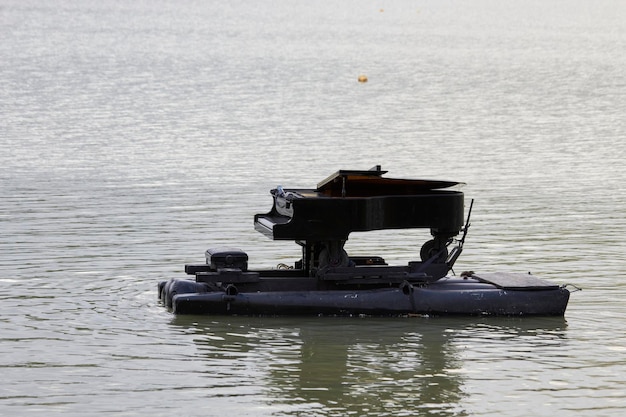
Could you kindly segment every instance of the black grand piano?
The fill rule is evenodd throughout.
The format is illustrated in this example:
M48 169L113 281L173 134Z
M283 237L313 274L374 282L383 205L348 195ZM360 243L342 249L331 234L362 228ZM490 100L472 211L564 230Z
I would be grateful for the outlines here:
M380 165L368 170L340 170L320 182L315 189L284 189L280 186L270 191L273 203L269 213L254 215L254 229L274 240L292 240L302 247L302 257L291 265L281 265L272 269L248 269L248 255L240 249L219 247L206 250L204 263L185 265L185 272L196 279L170 279L159 284L159 296L165 305L177 314L302 315L368 315L383 316L416 315L563 315L569 299L570 290L528 274L465 272L458 277L448 275L462 251L469 224L471 204L465 221L464 193L455 189L457 182L410 179L386 178ZM391 266L380 256L350 256L343 247L352 231L427 228L433 237L420 246L419 259L403 265Z

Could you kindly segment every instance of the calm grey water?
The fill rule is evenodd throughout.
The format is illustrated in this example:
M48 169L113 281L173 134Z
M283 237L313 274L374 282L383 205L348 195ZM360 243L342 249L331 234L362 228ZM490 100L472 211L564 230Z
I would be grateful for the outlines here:
M0 9L0 415L306 416L623 416L626 409L626 243L626 165L626 3L620 0L473 0L153 1L149 2L2 0ZM181 276L184 262L201 262L206 247L225 245L243 248L256 268L297 260L299 248L290 242L272 242L252 229L252 216L271 208L270 187L311 187L339 168L367 169L379 163L392 175L465 181L466 197L476 199L466 250L457 264L458 270L526 272L584 289L573 294L565 317L546 319L427 318L393 319L174 317L157 302L158 281ZM349 252L384 256L391 262L411 260L428 233L412 230L351 235ZM368 75L368 83L357 83L360 74Z

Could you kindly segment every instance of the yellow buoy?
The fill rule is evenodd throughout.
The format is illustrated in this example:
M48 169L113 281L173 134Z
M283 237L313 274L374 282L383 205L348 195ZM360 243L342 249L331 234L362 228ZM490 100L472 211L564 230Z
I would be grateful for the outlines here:
M358 82L364 83L368 81L368 79L366 75L359 75L358 78Z

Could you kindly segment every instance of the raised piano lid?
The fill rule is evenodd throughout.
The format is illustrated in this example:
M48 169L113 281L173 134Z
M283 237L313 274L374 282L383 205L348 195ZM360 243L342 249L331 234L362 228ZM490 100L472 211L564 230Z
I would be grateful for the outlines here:
M425 193L432 190L448 188L462 183L458 182L435 180L383 178L382 175L388 172L381 169L380 164L368 170L339 170L322 181L317 186L316 192L329 197L362 197L392 195L417 195Z

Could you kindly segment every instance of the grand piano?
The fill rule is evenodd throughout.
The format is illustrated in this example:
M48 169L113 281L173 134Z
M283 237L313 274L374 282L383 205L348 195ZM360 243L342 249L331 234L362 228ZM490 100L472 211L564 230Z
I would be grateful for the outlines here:
M254 220L255 229L274 240L294 240L303 247L303 268L310 271L327 267L345 267L350 265L350 259L343 249L350 233L356 231L369 231L387 229L430 228L433 239L424 244L420 253L422 260L438 264L436 278L448 271L441 264L451 267L451 262L445 263L448 254L447 247L453 237L459 234L464 224L464 196L462 192L446 189L461 184L457 182L388 178L382 177L386 172L378 165L369 170L339 170L319 183L315 189L285 189L281 187L271 190L273 205L268 213L255 215Z

